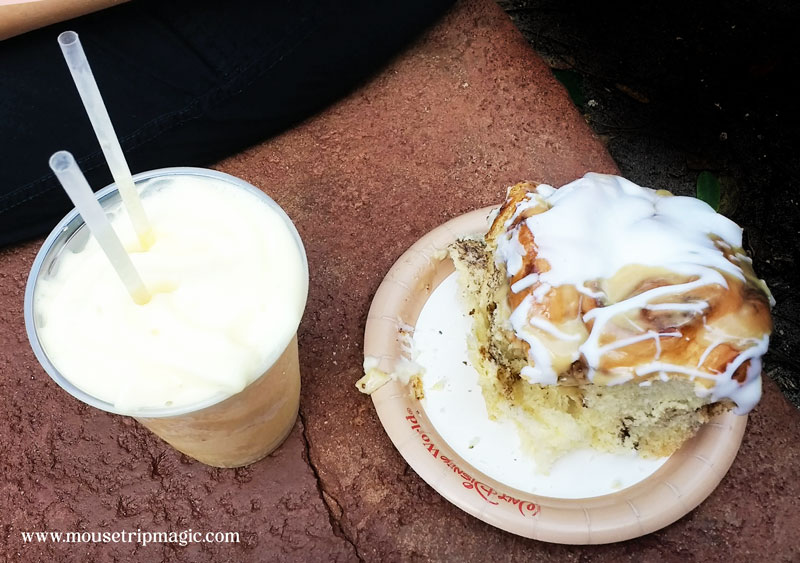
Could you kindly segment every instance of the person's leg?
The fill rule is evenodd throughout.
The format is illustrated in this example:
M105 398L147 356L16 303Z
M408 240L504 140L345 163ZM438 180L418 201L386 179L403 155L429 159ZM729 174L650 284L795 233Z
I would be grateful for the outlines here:
M47 166L49 155L62 148L72 152L95 190L111 182L111 177L56 42L57 34L66 29L78 31L133 173L166 166L207 165L278 132L307 117L350 90L429 25L452 1L433 2L428 0L343 2L316 0L278 2L138 1L37 31L0 43L0 246L46 233L71 206Z

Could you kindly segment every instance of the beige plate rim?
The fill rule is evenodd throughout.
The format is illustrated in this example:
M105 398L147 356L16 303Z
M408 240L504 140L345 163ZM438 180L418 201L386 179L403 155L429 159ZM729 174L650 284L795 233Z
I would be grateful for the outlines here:
M564 544L599 544L627 540L656 531L674 522L692 510L712 493L734 462L748 418L726 413L715 418L652 475L641 482L613 494L583 499L560 499L530 494L497 482L471 466L456 454L436 431L417 399L412 397L407 386L392 380L371 395L381 423L397 449L417 474L442 496L466 512L491 525L523 537ZM366 321L364 356L378 358L380 369L390 372L403 353L400 332L415 324L421 310L431 293L454 269L452 262L444 256L444 249L459 237L485 233L492 206L456 217L425 235L408 249L391 268L376 292Z

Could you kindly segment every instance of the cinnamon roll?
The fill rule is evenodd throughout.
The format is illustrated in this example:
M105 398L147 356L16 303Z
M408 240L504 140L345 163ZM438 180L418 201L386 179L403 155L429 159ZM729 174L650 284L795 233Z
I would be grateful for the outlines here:
M664 456L672 453L714 414L730 409L741 415L753 409L761 395L761 359L767 349L771 327L770 308L773 302L766 284L755 275L751 260L742 249L742 229L700 200L645 188L619 177L592 173L560 188L526 182L512 186L485 237L461 239L450 248L473 321L471 352L490 416L511 418L519 424L523 443L544 470L562 454L574 448L589 446L608 451L635 449L645 456Z

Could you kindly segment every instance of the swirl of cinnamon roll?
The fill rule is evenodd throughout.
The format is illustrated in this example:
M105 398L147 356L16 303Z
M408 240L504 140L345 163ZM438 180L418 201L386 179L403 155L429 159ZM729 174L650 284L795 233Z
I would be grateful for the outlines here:
M742 229L700 200L645 188L619 177L591 173L558 189L543 184L521 183L511 188L485 239L499 268L504 268L509 284L508 299L510 326L528 358L519 375L533 385L614 385L633 381L645 387L653 380L685 379L693 382L696 395L715 401L731 400L740 414L750 411L761 397L761 358L767 349L771 329L770 306L774 303L766 284L755 275L751 261L742 249Z

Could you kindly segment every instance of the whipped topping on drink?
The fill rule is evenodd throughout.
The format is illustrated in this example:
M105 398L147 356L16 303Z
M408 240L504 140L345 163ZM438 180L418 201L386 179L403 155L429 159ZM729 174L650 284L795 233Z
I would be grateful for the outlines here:
M259 197L218 179L196 175L171 175L151 179L141 184L142 201L156 240L149 249L142 249L122 207L110 211L112 224L153 298L143 306L135 304L94 238L85 233L86 245L76 253L65 248L51 272L41 277L36 287L34 310L38 320L38 335L46 354L58 371L79 389L124 411L192 405L222 399L241 391L270 367L294 336L304 308L307 292L307 271L298 239L281 212Z

